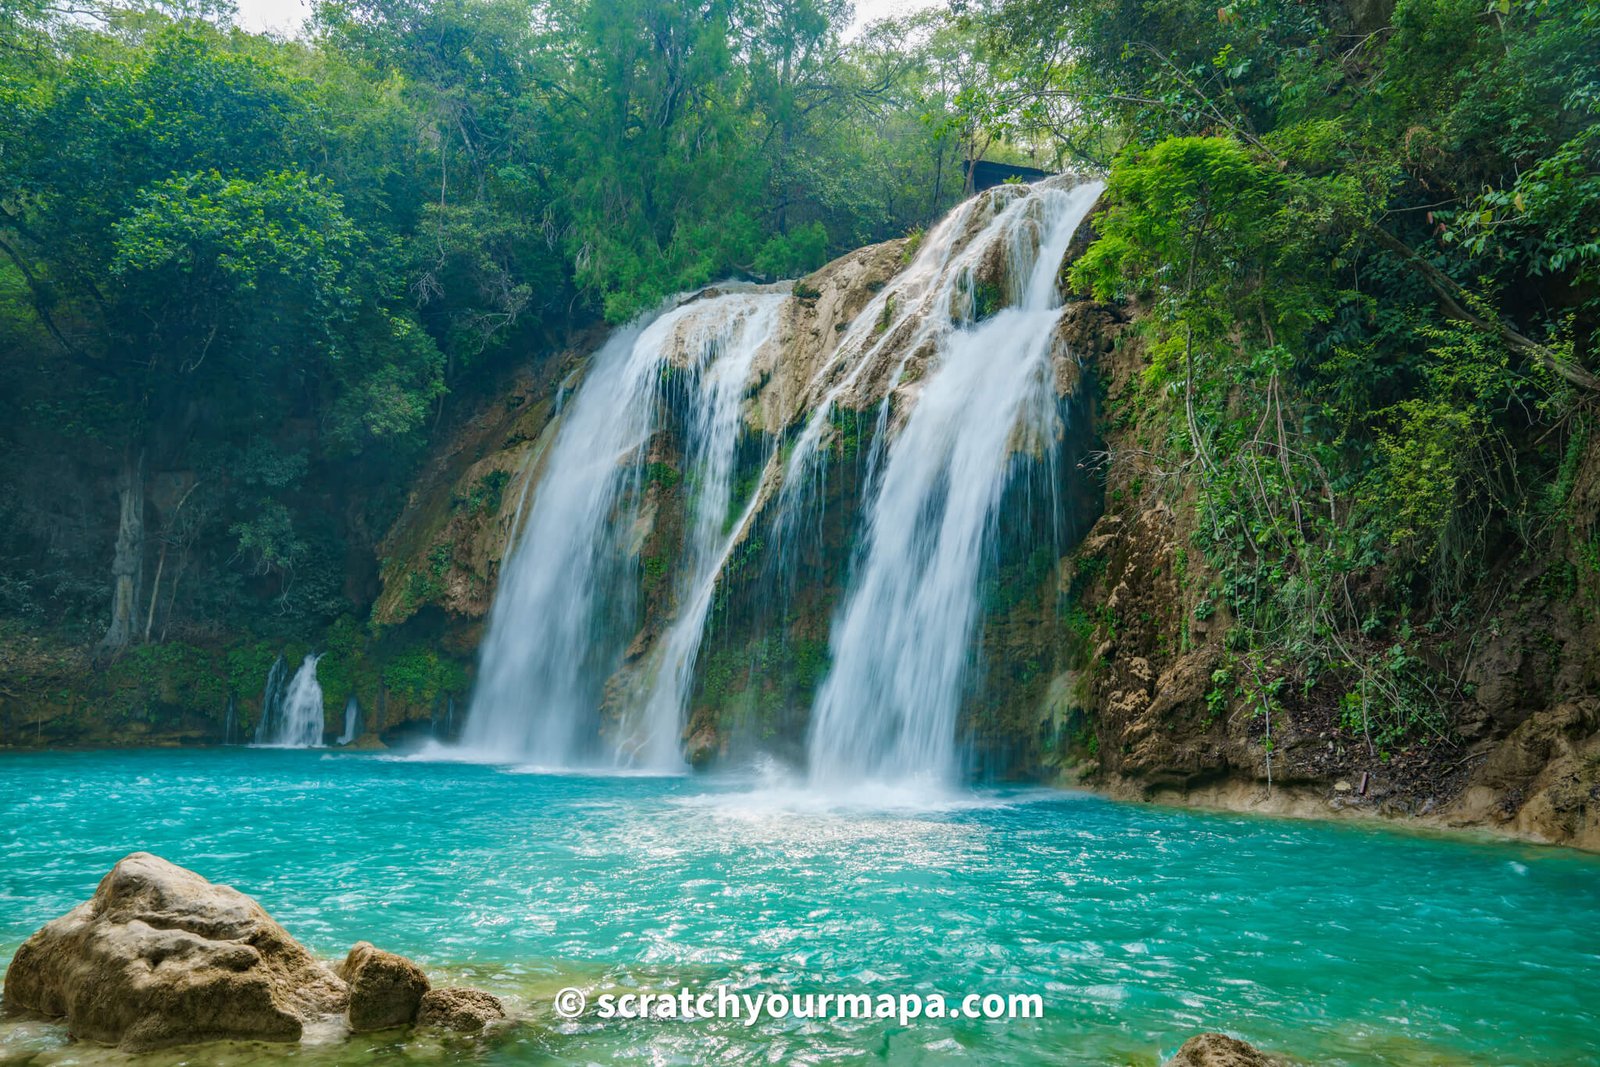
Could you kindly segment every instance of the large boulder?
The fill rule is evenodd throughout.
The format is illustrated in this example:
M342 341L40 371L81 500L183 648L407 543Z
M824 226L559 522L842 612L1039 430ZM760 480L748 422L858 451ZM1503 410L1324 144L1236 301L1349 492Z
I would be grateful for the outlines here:
M430 982L420 967L405 957L376 948L368 942L360 942L350 950L340 969L340 975L349 986L348 1020L351 1030L358 1032L387 1029L408 1024L414 1020L424 996L430 989Z
M341 1011L348 1000L346 985L303 948L250 897L147 853L137 852L122 859L99 885L92 899L44 926L19 948L4 978L5 1008L64 1019L74 1036L137 1051L169 1045L220 1039L298 1042L305 1022Z
M1204 1033L1188 1040L1168 1063L1166 1067L1279 1067L1279 1063L1243 1041L1218 1033Z
M490 1025L506 1018L506 1013L499 999L488 993L475 989L459 987L430 989L422 998L416 1020L418 1025L434 1027L472 1034L482 1034Z

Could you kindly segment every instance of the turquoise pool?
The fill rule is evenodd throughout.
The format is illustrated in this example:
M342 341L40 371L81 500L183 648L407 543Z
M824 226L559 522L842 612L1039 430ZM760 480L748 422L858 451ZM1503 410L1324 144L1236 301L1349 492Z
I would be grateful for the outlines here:
M346 1047L238 1048L207 1062L287 1057L328 1062L636 1063L1155 1064L1192 1033L1219 1028L1319 1064L1600 1064L1600 859L1563 851L1332 825L1201 814L1113 803L1081 794L989 792L939 801L874 798L852 802L809 796L771 781L541 775L504 768L353 753L231 750L0 754L0 960L41 923L82 900L120 855L143 848L251 893L312 950L332 958L364 938L509 997L536 1021L487 1049L368 1038ZM1043 1020L713 1022L558 1020L549 1005L557 988L672 991L723 983L747 992L1040 993ZM49 1028L12 1025L0 1033L0 1062L86 1063Z

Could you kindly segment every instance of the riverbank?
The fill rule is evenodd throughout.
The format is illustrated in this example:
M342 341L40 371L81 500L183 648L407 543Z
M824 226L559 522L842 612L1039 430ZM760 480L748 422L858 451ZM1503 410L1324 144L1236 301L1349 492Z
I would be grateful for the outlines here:
M1554 838L1505 814L1504 808L1491 798L1465 797L1439 811L1411 812L1360 796L1355 786L1342 780L1334 786L1274 785L1269 793L1264 784L1239 778L1186 789L1167 788L1148 791L1138 783L1120 782L1105 786L1078 786L1110 800L1168 808L1365 826L1396 832L1482 842L1514 842L1600 854L1600 827L1585 827L1578 836ZM1350 785L1348 790L1337 789L1338 784Z

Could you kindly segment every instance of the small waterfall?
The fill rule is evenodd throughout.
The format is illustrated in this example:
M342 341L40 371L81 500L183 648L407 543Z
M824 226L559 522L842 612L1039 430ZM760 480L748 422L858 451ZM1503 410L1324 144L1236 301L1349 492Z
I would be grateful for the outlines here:
M226 704L222 744L231 746L234 742L234 735L236 727L237 709L237 700L231 693Z
M1097 182L1068 188L1048 182L1016 196L958 256L936 246L929 255L942 269L913 272L905 282L918 288L904 298L922 318L892 371L878 419L881 432L890 429L892 401L911 404L899 433L879 432L869 470L864 543L831 633L832 666L815 699L809 742L810 771L813 782L949 781L957 774L956 722L981 610L981 586L1004 490L1031 451L1048 456L1059 437L1051 359L1061 303L1056 279L1067 246L1101 191ZM1008 304L975 324L975 264L998 253L1005 256ZM896 393L910 360L925 357L922 378L910 392Z
M587 376L565 402L564 421L501 579L480 654L480 673L462 735L463 748L493 759L525 759L557 767L592 766L609 762L664 769L679 768L682 707L717 569L727 549L733 456L740 434L740 409L755 354L772 337L784 293L736 292L701 296L618 332L594 355ZM634 588L652 517L645 512L649 446L670 406L688 416L682 477L693 498L678 577L676 612L643 698L626 710L608 758L600 742L599 712L606 684L620 664L637 620Z
M282 717L282 708L287 679L287 663L281 654L275 658L269 669L264 687L259 718L254 737L254 744L261 745L269 743Z
M323 747L324 717L323 694L315 672L319 656L309 653L285 690L282 685L282 676L286 669L282 656L275 662L269 675L266 693L263 699L263 715L256 737L256 744L270 747L303 748Z
M360 709L358 701L355 695L351 694L348 698L345 706L343 731L336 740L335 744L341 746L347 745L354 741L359 734L360 728Z
M756 357L773 332L783 296L747 297L731 323L723 312L713 317L697 317L680 324L681 349L699 357L691 366L692 379L688 384L685 468L694 473L695 487L677 590L677 612L663 640L641 717L625 726L621 748L645 766L666 767L681 765L680 725L718 576L747 516L730 523L735 455L743 427L743 401ZM757 494L752 494L745 511L755 506Z
M806 408L812 413L797 438L785 468L778 503L777 531L786 544L793 541L802 517L821 495L826 471L823 461L834 416L840 409L863 410L879 397L871 465L877 467L894 397L911 361L937 352L945 337L974 311L978 269L986 257L1014 226L1030 192L1026 187L1003 186L962 202L928 231L914 259L850 323L830 359L809 384Z

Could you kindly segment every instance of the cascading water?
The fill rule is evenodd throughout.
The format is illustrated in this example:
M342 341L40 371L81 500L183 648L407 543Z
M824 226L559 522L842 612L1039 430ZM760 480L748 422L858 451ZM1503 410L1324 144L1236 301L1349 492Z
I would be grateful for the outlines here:
M1027 190L999 208L992 222L955 257L946 246L923 250L930 268L907 279L922 322L892 370L878 420L885 430L897 395L911 407L903 426L872 465L864 542L845 600L830 634L832 665L814 701L809 740L810 775L814 783L927 780L946 783L957 773L956 720L981 608L981 586L1002 495L1024 453L1036 447L1047 454L1058 433L1052 357L1061 304L1056 280L1065 250L1101 191L1096 182L1068 188L1050 182ZM1004 255L1010 305L971 325L977 287L973 268L998 252ZM910 360L926 355L927 367L912 393L896 392ZM958 213L941 240L970 223ZM805 470L806 455L791 459L790 474ZM877 353L868 347L852 375ZM883 449L889 433L879 432L873 449ZM893 308L894 292L879 297Z
M280 686L284 668L281 656L270 671L266 694L263 701L263 715L256 737L256 744L267 747L300 748L323 748L324 718L323 693L317 678L316 668L320 655L308 654L285 690Z
M772 338L784 293L765 291L704 295L615 334L594 356L587 378L577 387L498 590L482 650L480 675L461 740L464 749L483 758L528 760L554 767L592 766L608 762L659 769L681 767L680 740L683 702L717 571L727 550L734 453L741 433L741 406L756 353ZM649 518L643 513L649 444L674 398L687 416L683 477L693 497L677 587L678 607L641 699L623 713L608 758L599 742L599 715L605 686L621 662L634 620L632 590Z
M347 700L344 712L344 722L343 729L335 743L340 746L348 745L358 736L360 727L360 711L359 704L355 695L351 694Z
M677 612L663 640L642 713L623 733L621 749L645 766L664 767L681 763L680 724L717 579L745 518L730 523L735 454L743 429L743 400L757 355L773 335L784 295L745 296L733 310L737 318L731 325L717 321L724 309L678 323L681 350L701 356L689 370L685 460L686 469L693 472L695 487L677 590ZM746 510L756 505L753 495Z
M268 744L282 718L282 708L288 675L286 661L280 653L269 668L263 691L260 713L253 742L258 745Z
M832 425L839 411L876 411L872 447L860 488L865 531L830 638L831 666L813 706L809 757L814 780L952 778L956 768L955 722L978 634L982 582L994 551L996 516L1008 484L1034 458L1050 461L1063 434L1053 374L1060 306L1055 279L1067 246L1101 189L1096 184L1051 183L994 190L963 203L928 234L914 260L856 316L803 393L809 416L781 460L768 452L776 502L759 489L742 503L733 499L735 460L744 432L744 404L762 348L775 338L785 295L771 290L706 294L619 332L596 353L582 382L563 385L562 421L535 488L519 509L517 538L494 603L461 746L471 756L570 767L680 768L683 717L711 604L732 550L774 502L773 528L782 553L817 500ZM649 561L668 577L671 603L660 628L641 632L637 600L644 545L655 537L660 496L649 491L659 465L683 486L682 542ZM661 462L652 443L669 426L676 430L677 468Z
M999 248L1020 235L1018 227L1038 190L1021 186L1005 186L961 202L926 234L915 257L850 323L828 363L816 375L807 392L810 417L798 435L784 474L778 504L778 532L786 540L792 540L800 520L822 494L826 465L822 462L835 415L841 407L863 408L879 397L871 465L878 464L893 401L911 360L928 358L938 352L946 336L976 311L979 267ZM871 495L871 477L865 493Z

